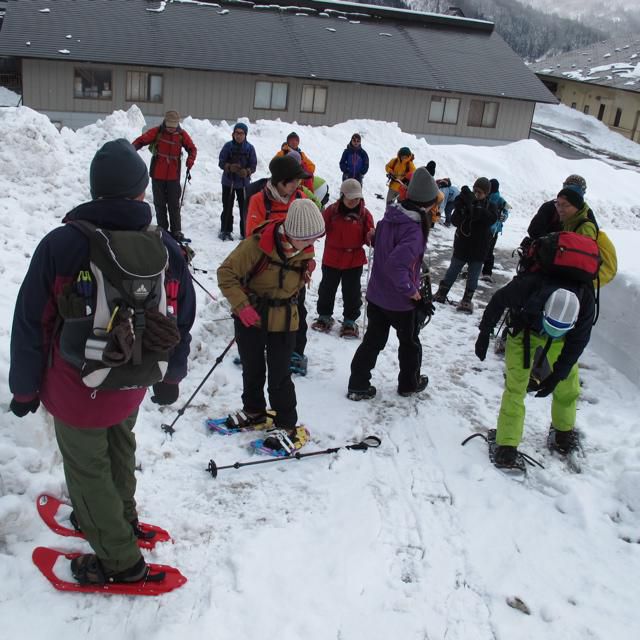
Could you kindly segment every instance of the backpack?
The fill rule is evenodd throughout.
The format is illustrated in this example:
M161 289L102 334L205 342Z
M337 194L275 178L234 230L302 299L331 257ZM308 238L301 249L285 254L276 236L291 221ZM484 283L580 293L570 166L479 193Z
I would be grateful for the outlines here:
M168 253L162 239L161 231L156 227L148 227L139 231L111 230L101 229L86 221L69 222L89 239L89 270L81 271L74 290L68 288L57 300L62 319L62 328L60 336L60 353L63 358L79 369L83 383L88 387L96 389L128 389L146 387L162 380L167 370L170 350L178 344L180 336L175 319L172 314L175 310L175 301L168 301L165 286L165 274L168 264ZM82 314L67 312L79 296L83 297Z
M562 231L548 234L532 241L522 252L517 268L517 273L530 272L540 272L550 275L582 282L591 282L598 277L598 273L602 262L597 242L592 238L573 232Z
M576 227L576 231L583 224L587 222L591 222L595 224L596 228L596 240L602 261L598 273L597 278L599 282L599 286L604 286L614 279L617 273L617 255L615 247L606 233L598 227L594 220L586 220Z

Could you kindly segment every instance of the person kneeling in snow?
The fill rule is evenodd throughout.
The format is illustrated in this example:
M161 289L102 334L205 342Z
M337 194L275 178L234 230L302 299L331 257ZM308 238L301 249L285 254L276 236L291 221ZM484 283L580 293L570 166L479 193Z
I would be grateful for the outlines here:
M125 380L126 361L111 365L106 360L127 357L137 364L127 345L126 322L112 326L115 310L104 334L119 337L105 347L100 360L121 380L119 386L104 387L89 384L86 368L97 361L88 355L94 316L99 317L99 275L90 259L90 242L82 230L92 223L103 234L126 232L130 248L152 222L152 212L143 195L150 178L145 164L128 141L120 139L105 143L97 152L90 166L91 201L77 207L63 218L64 226L51 231L37 246L16 302L11 342L10 388L14 396L9 409L20 418L38 409L40 402L51 413L73 511L72 523L81 529L96 554L84 554L71 561L72 575L83 584L146 581L149 569L138 547L137 538L148 538L148 534L139 528L135 497L135 426L138 410L146 394L148 369L142 365L130 373L136 380ZM168 406L179 398L178 382L185 377L195 310L195 294L189 271L178 244L167 232L162 232L159 250L169 257L164 279L167 317L176 311L177 343L171 351L163 381L154 383L152 402ZM152 340L150 308L145 314L143 349ZM116 309L133 311L121 297ZM149 259L147 255L137 263L146 269ZM103 336L96 333L93 344Z
M316 205L308 199L299 199L291 203L285 219L268 221L254 230L251 236L242 241L217 270L219 288L231 305L234 320L236 341L243 367L243 412L253 424L265 424L267 415L264 394L265 375L268 368L268 389L270 405L275 412L274 429L268 432L263 444L265 448L287 455L306 444L309 435L303 427L297 427L296 396L290 369L291 356L294 350L299 321L298 296L308 282L313 266L314 250L313 243L325 233L324 220Z
M595 301L593 288L590 283L562 280L535 273L527 273L517 276L508 284L496 292L485 309L480 325L480 332L475 345L475 354L481 361L485 360L491 333L508 307L508 332L505 356L506 374L505 385L498 417L494 456L494 466L501 468L522 468L523 464L517 448L522 438L525 416L525 401L533 360L532 355L538 347L542 347L542 357L547 356L552 369L551 373L539 383L536 397L546 397L553 394L551 410L552 422L547 442L550 449L565 455L578 448L578 439L575 430L576 406L580 391L578 372L578 360L589 341L595 313Z
M397 204L392 203L388 205L383 218L377 225L374 237L375 256L367 291L367 316L369 323L361 344L356 352L352 361L347 397L355 401L373 398L376 394L376 388L370 384L372 370L375 366L378 356L386 345L391 327L395 328L399 342L398 356L400 368L397 391L401 396L408 396L424 390L428 384L428 376L420 374L422 359L422 347L419 335L421 326L416 305L421 298L420 284L423 259L431 223L428 211L437 198L439 191L433 178L424 166L416 169L407 191L407 199Z

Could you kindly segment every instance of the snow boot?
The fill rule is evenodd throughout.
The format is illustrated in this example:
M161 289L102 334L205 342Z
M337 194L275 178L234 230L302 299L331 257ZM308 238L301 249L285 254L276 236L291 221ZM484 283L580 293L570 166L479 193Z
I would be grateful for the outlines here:
M525 472L525 462L517 448L518 447L506 445L498 445L496 442L496 429L490 429L487 435L487 439L489 454L489 458L496 468L501 469L521 471Z
M552 453L554 451L562 455L567 455L579 449L580 447L580 438L579 433L574 429L567 431L560 431L551 426L549 432L547 439L547 446Z
M375 396L377 392L376 388L371 384L367 389L361 390L352 389L348 389L347 398L354 401L367 400L371 399Z
M290 455L303 447L308 442L310 435L306 428L302 426L299 426L287 429L273 429L268 431L262 445L263 449L271 450L276 454L286 456Z
M340 330L340 337L357 339L359 336L359 330L357 325L355 321L351 320L344 320Z
M131 568L118 572L111 572L106 570L95 554L83 554L71 560L71 572L75 579L81 584L135 583L148 579L149 568L142 556ZM163 578L153 577L157 580Z
M417 384L416 389L403 391L398 388L398 395L405 397L409 397L424 390L428 385L429 380L427 375L420 375Z
M328 333L331 329L334 323L334 320L331 316L321 315L311 324L311 329L321 332Z
M291 355L290 371L299 375L306 376L307 372L308 362L308 358L295 352Z
M457 305L456 310L462 312L466 313L471 314L473 313L474 307L472 300L475 291L469 291L467 288L464 293L463 297Z
M436 302L442 304L446 303L447 299L447 295L450 289L450 285L446 285L445 283L441 281L438 288L437 292L433 295L433 302Z
M139 521L137 518L130 522L131 526L136 537L141 540L152 540L156 535L156 531L146 531L142 530L139 526ZM82 532L78 521L74 511L72 511L69 516L69 519L74 529L78 532Z
M481 280L488 283L494 283L494 280L491 274L482 274L480 278L480 280Z

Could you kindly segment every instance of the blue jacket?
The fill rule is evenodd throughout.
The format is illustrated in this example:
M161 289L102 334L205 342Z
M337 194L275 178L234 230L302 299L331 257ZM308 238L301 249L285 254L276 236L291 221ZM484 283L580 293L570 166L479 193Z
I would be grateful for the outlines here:
M364 175L368 172L369 166L369 157L362 147L357 148L353 147L350 143L343 152L340 162L340 168L343 173L342 177L343 181L347 179L354 178L361 182Z
M419 290L421 270L427 239L423 233L420 214L399 204L389 204L383 218L377 225L374 240L375 251L371 275L367 290L367 299L385 310L398 311L408 311L416 308L411 297Z
M257 159L255 150L252 144L245 140L240 146L233 140L229 140L223 147L219 155L219 167L223 170L222 179L222 185L227 187L232 186L236 189L246 188L250 182L249 176L243 178L234 173L224 171L225 164L238 164L244 169L249 169L251 174L255 172L257 165Z
M16 301L11 339L10 389L15 396L28 397L39 396L50 413L70 424L80 427L106 427L117 423L129 415L143 400L146 389L94 391L83 384L79 371L60 357L57 332L58 298L66 284L75 282L80 270L86 269L89 262L89 240L80 230L70 225L64 225L48 233L36 248ZM171 354L165 380L178 383L186 374L191 337L190 331L195 315L195 294L187 265L177 244L168 233L163 232L163 239L169 254L169 265L165 280L177 283L178 327L182 339ZM122 230L138 230L152 223L152 213L148 203L129 199L99 199L81 205L69 212L63 221L85 220L105 229Z
M503 224L507 219L509 215L507 203L501 195L499 191L497 191L490 194L489 201L495 205L498 215L498 220L491 226L490 230L492 235L496 235L502 233Z
M445 208L447 204L453 203L456 197L460 194L460 190L454 185L449 185L451 186L445 187L439 186L439 190L444 194L444 198L440 205L440 212L441 216L445 211Z

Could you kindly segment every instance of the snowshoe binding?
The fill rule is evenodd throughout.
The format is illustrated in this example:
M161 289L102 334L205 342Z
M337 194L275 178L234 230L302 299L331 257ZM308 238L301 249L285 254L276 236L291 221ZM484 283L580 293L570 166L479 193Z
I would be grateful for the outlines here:
M561 455L565 456L572 453L580 451L581 447L580 440L580 433L575 429L567 431L560 431L551 426L547 438L547 446L550 451L559 453Z
M209 430L224 435L230 435L241 432L269 429L273 427L273 422L275 415L275 411L268 411L264 413L254 414L248 413L243 410L234 414L230 414L226 418L214 419L209 419L205 422Z
M156 536L157 532L147 528L141 528L138 518L137 518L130 522L134 534L138 540L149 542L153 540ZM74 511L69 514L69 520L76 532L83 533Z
M372 384L366 389L362 390L352 389L348 389L347 398L353 401L368 400L374 398L377 392L376 388Z
M293 455L309 441L310 437L309 431L304 426L299 426L289 429L273 429L268 431L265 438L256 440L251 443L251 447L256 450L267 455L278 457L285 457Z
M80 584L85 585L90 584L97 585L112 583L133 583L145 581L160 581L164 579L165 573L150 574L149 567L142 556L131 568L118 572L110 572L106 570L95 554L83 554L71 560L71 571L73 576Z
M355 321L345 320L342 325L340 331L340 337L350 339L359 339L359 330L357 325Z
M316 331L326 333L330 332L334 324L334 319L330 316L324 316L320 315L311 325L311 328Z

